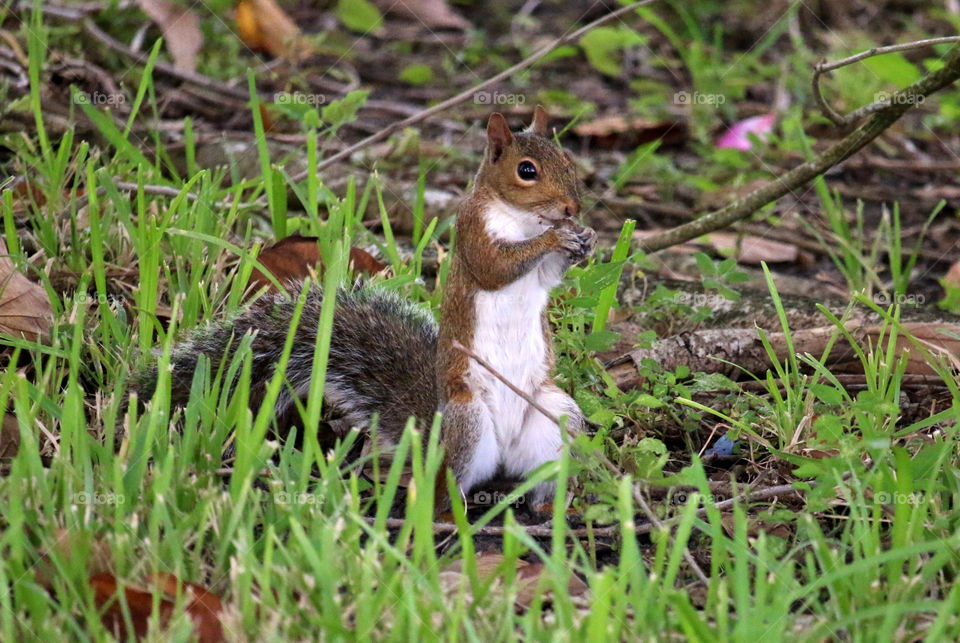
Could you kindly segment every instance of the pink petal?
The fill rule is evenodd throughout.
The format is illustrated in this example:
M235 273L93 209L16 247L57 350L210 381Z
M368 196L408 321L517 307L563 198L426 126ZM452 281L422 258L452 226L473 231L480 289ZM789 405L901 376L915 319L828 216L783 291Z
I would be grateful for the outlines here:
M753 145L748 135L752 133L764 141L772 129L776 119L776 113L769 113L748 118L734 124L726 132L716 139L715 144L716 148L730 148L742 150L749 150Z

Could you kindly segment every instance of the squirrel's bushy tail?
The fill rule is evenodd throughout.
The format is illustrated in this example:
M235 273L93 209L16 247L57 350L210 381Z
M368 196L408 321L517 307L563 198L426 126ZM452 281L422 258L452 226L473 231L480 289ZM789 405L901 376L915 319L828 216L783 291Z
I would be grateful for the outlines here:
M429 422L437 408L435 364L438 327L429 312L389 291L368 286L357 290L338 290L324 391L325 407L340 416L346 426L366 427L372 414L379 413L378 431L384 439L397 440L410 415ZM298 301L287 294L268 293L230 320L195 330L172 348L171 406L186 405L200 354L208 356L213 374L225 363L229 365L244 335L250 332L252 357L250 405L256 411L279 362ZM324 293L318 284L302 292L305 301L285 373L285 382L274 408L281 429L300 422L294 399L305 399L309 391L316 337ZM156 363L133 376L133 387L142 401L152 397L158 380ZM223 383L232 389L236 382Z

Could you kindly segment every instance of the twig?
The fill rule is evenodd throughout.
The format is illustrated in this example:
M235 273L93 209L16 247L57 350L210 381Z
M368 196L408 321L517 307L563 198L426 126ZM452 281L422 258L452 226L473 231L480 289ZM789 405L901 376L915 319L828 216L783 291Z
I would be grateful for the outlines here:
M912 42L873 48L831 63L822 61L815 66L812 81L812 90L815 99L824 114L838 126L847 126L869 114L880 110L889 104L889 99L879 100L860 108L843 117L831 108L821 94L820 77L824 74L874 56L900 51L910 50L940 44L960 42L960 35L920 40Z
M177 68L161 60L155 60L154 65L154 70L169 76L195 85L201 88L218 92L243 101L249 100L249 94L246 88L235 87L201 74ZM146 64L149 58L147 54L135 51L118 41L98 27L91 18L83 18L82 25L87 34L109 48L128 57L141 64Z
M568 431L558 417L547 410L541 405L530 395L520 389L491 365L486 360L470 349L466 347L456 339L453 343L453 348L460 351L475 361L518 396L527 402L533 407L558 426L567 432L568 436L573 437L572 432Z
M893 94L889 103L880 109L865 123L815 158L796 167L741 199L696 220L648 237L637 242L640 250L649 253L680 244L710 232L725 228L749 216L761 208L820 175L830 168L840 163L861 149L891 125L917 102L919 97L925 97L960 79L960 46L955 46L950 52L943 67L923 77L916 83Z
M481 357L455 340L452 346L474 360L517 395L543 414L554 423L572 439L573 433L560 420L537 403L532 396L517 387ZM664 526L656 517L635 486L631 485L632 496L635 503L643 512L652 525L659 527ZM688 549L684 547L684 558L692 570L704 584L709 584L709 578L700 567ZM622 478L624 474L603 452L598 450L595 455L605 468L618 479Z
M503 71L482 82L431 107L423 110L403 120L392 123L376 133L326 158L317 165L318 172L364 148L388 137L395 132L425 120L473 97L475 93L493 85L532 65L562 45L576 40L589 31L596 27L651 3L656 0L641 0L611 12L574 31L564 35L537 50L534 54ZM300 181L307 177L308 171L303 171L291 177L293 181Z

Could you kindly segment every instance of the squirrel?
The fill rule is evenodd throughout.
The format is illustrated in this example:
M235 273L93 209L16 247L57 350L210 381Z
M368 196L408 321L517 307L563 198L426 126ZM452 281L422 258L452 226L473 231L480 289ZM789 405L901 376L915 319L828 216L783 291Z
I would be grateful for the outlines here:
M471 192L461 205L456 218L456 241L442 303L439 327L427 310L377 286L338 290L324 389L324 408L339 415L327 422L339 434L351 427L367 428L375 414L380 447L397 443L411 415L427 427L438 410L445 465L437 482L438 508L446 504L446 466L450 468L462 494L500 473L519 478L556 457L563 442L559 427L455 346L465 345L555 416L567 416L567 430L580 431L586 422L576 402L553 382L552 332L545 314L550 290L559 284L568 268L590 256L596 244L596 231L574 223L581 206L575 167L570 155L548 138L546 111L537 106L529 129L513 134L500 112L489 116L485 154ZM233 318L193 332L171 349L171 404L182 407L187 401L200 354L208 356L214 371L231 360L243 335L251 332L252 374L249 399L252 408L258 408L280 358L297 302L288 294L267 293ZM280 429L298 423L297 401L309 393L316 334L324 293L318 285L303 291L304 306L274 413ZM155 364L134 375L133 386L141 400L148 399L156 387L157 368ZM527 498L535 505L552 498L553 482L539 484Z

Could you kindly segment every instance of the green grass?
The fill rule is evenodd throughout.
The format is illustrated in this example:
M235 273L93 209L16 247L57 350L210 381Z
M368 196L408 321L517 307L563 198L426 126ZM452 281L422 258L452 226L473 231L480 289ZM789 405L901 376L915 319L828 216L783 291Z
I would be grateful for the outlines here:
M471 522L457 510L455 534L437 535L433 526L433 481L442 461L436 432L407 431L392 464L370 480L349 457L360 436L354 432L327 452L308 434L300 449L271 437L269 412L249 413L244 384L250 378L249 339L222 371L199 368L190 404L181 411L169 409L169 350L178 333L236 310L260 246L293 227L320 238L327 288L350 281L344 256L351 244L379 243L395 274L383 284L436 309L440 298L422 271L424 249L439 239L447 223L423 223L423 191L431 178L422 170L414 203L413 259L403 260L375 176L360 176L340 194L332 194L313 171L296 185L259 145L261 178L230 187L221 173L196 169L188 144L188 175L180 178L164 163L147 157L129 130L84 105L108 144L98 149L68 134L55 141L44 134L38 89L30 96L39 131L12 163L44 193L43 205L3 194L0 207L11 259L48 291L57 317L50 344L3 338L14 354L0 374L0 396L21 443L0 478L0 640L108 640L88 578L102 569L133 585L160 571L203 585L224 599L224 629L233 640L393 639L398 640L620 639L763 640L950 640L960 637L960 539L958 457L960 387L946 365L939 366L951 399L928 418L906 425L896 338L904 333L895 308L879 309L888 332L878 346L854 345L867 377L864 391L847 392L818 356L790 354L767 374L765 391L718 408L694 400L690 373L664 373L649 365L650 380L641 392L616 390L593 354L611 343L609 320L622 268L628 260L632 225L625 225L611 257L571 271L550 312L558 329L561 383L589 404L600 431L577 439L560 460L541 469L521 490L551 476L560 482L549 537L530 536L504 501ZM722 505L703 465L685 452L670 454L685 467L667 469L655 419L678 420L700 423L715 415L746 439L765 462L797 477L806 505ZM835 261L851 283L867 287L880 279L865 268L877 254L856 244L863 220L854 229L823 187L820 195L831 230L841 241ZM632 500L632 485L665 481L697 489L684 504L652 503L668 529L634 535L647 518ZM156 358L161 365L158 391L142 414L123 412L130 368ZM322 313L310 400L302 411L309 424L318 421L333 307L329 300ZM528 607L517 610L520 558L544 564ZM614 525L615 539L580 536L567 525L566 492L591 529ZM893 293L904 293L916 252L894 243ZM191 630L182 595L164 640L190 640ZM359 224L368 202L377 203L384 225L383 239L375 239ZM476 552L494 546L504 556L492 577L477 571ZM37 19L30 41L31 75L42 67L45 32ZM636 446L613 432L644 418L648 442ZM308 126L307 165L315 168L325 135ZM693 550L711 583L701 587L684 560L684 551ZM702 68L709 34L698 34L686 61ZM600 449L631 474L612 476L596 460ZM485 526L503 521L503 541L476 536ZM154 100L148 72L137 89L137 103ZM720 289L730 260L704 274ZM897 212L878 238L899 241ZM572 574L585 581L590 591L573 597L568 590ZM35 252L50 260L51 271L26 268ZM219 384L239 373L237 395L226 395ZM177 197L155 196L147 185L173 186ZM784 334L792 332L771 279ZM714 70L695 77L706 89L716 82ZM53 270L67 274L68 288L50 280ZM134 194L117 189L117 180L140 186ZM276 396L284 383L275 377L266 395ZM236 458L225 464L220 454L233 446ZM454 561L464 561L462 574L446 571ZM240 207L263 196L264 209ZM437 269L441 284L449 266L446 258ZM390 517L403 517L402 526L387 528ZM288 188L300 203L287 203Z

